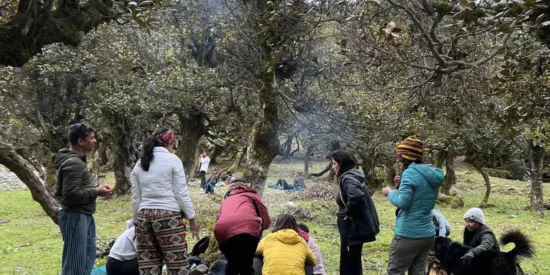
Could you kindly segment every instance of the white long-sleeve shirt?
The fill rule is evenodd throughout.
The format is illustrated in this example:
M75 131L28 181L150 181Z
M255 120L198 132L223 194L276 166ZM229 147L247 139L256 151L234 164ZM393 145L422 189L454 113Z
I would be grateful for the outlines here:
M200 168L201 173L202 171L207 172L209 167L210 158L207 156L203 158L199 158Z
M121 235L117 238L110 251L109 257L113 258L120 261L126 261L134 259L137 257L137 249L135 240L134 235L135 237L135 227L133 226L128 229Z
M149 167L149 171L144 171L141 167L141 160L137 163L132 172L131 180L132 182L132 200L133 222L137 224L137 213L142 209L160 209L179 212L181 210L183 211L186 219L194 219L195 213L192 202L188 193L186 182L186 178L183 165L180 159L163 147L154 147L154 157Z

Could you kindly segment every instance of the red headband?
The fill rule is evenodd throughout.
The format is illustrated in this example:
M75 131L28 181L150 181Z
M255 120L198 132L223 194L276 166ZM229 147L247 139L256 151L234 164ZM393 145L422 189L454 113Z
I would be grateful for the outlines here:
M167 132L160 134L156 136L156 140L158 141L159 145L163 146L167 146L175 142L175 137L172 131L173 130L168 130Z

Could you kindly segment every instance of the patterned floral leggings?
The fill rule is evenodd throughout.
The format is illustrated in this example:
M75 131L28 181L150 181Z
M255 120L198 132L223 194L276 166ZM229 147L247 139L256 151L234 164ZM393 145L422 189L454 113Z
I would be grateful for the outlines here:
M186 225L181 219L181 214L178 212L156 209L143 209L138 212L138 224L136 228L137 255L140 273L140 275L158 275L162 274L163 265L166 265L169 275L189 275L188 266L186 234Z

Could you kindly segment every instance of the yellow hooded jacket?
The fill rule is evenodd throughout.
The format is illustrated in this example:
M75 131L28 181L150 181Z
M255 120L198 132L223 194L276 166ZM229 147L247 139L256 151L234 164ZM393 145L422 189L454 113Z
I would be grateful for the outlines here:
M291 229L285 229L272 233L268 234L265 238L260 241L256 251L256 255L263 255L263 262L262 275L305 275L305 263L308 262L314 266L317 264L317 260L315 256L308 246L304 239L295 231Z

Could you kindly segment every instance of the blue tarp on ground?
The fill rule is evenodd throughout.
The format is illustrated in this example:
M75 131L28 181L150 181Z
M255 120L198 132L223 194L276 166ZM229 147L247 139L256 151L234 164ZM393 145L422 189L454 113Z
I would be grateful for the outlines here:
M91 275L106 275L107 273L106 268L107 267L103 266L92 270Z
M92 270L91 275L106 275L107 273L106 268L107 267L103 266ZM166 271L166 266L164 266L163 270Z

